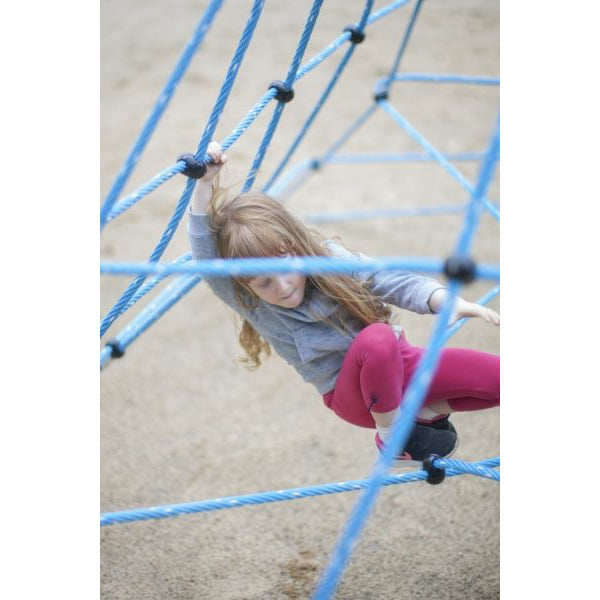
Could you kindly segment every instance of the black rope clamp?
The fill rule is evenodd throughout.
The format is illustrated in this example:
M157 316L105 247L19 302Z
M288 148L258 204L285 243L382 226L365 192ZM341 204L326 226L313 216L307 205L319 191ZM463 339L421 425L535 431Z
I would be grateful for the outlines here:
M106 343L106 347L111 348L111 358L120 358L124 355L125 351L120 341L115 338Z
M447 258L444 264L444 274L450 279L457 280L463 283L470 283L475 279L476 269L476 264L471 257L464 255L454 255Z
M284 81L278 80L270 83L268 88L275 88L278 93L274 96L279 102L286 103L290 102L294 97L294 92L292 88L285 85Z
M374 94L373 99L377 102L381 100L388 100L389 80L381 80L377 82L374 90Z
M343 31L346 32L350 32L351 36L350 37L350 41L354 44L359 44L363 42L365 38L365 33L354 26L346 26Z
M183 161L187 167L181 173L190 178L197 179L202 178L206 172L206 164L203 162L197 160L193 154L188 153L180 155L177 159L177 161Z
M445 469L437 467L433 465L434 460L440 458L437 454L433 454L423 460L422 467L427 473L427 477L426 482L432 485L436 485L442 483L446 477Z

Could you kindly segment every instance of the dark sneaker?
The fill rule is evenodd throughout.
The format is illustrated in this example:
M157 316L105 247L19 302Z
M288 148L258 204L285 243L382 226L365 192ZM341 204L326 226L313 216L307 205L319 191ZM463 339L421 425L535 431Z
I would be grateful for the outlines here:
M418 424L439 430L448 430L452 432L457 435L455 428L449 420L449 414L444 417L427 423L423 422L418 423Z
M396 466L403 466L408 467L417 466L421 466L422 461L430 455L434 454L442 458L446 458L452 455L458 446L458 438L455 430L451 423L446 418L447 429L433 427L429 425L419 424L415 425L407 441L403 454L396 457L393 464ZM381 453L385 446L378 433L375 436L376 445Z

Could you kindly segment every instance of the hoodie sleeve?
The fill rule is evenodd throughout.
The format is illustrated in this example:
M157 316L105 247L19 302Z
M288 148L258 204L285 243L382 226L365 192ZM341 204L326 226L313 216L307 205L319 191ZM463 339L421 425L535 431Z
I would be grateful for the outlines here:
M432 314L428 301L436 289L444 289L444 285L432 278L407 271L359 271L352 275L358 279L365 282L373 293L384 302L420 314ZM355 254L336 243L328 242L327 245L335 257L343 258L365 257L361 253Z
M193 213L188 209L189 220L188 221L188 232L191 248L191 253L194 260L204 260L218 258L212 233L210 230L210 220L208 214L197 214ZM237 312L241 312L239 304L237 301L233 283L231 277L204 277L205 280L218 297Z

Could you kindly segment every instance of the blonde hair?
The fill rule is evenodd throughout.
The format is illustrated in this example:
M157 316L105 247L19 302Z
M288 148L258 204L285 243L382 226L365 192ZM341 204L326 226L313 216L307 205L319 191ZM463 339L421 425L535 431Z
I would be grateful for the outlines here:
M262 193L253 192L243 193L230 198L226 189L220 188L217 178L213 185L213 193L208 209L211 219L211 228L215 238L217 253L222 258L272 257L287 254L298 256L332 256L331 251L324 245L322 236L308 228L278 202ZM309 275L307 279L306 294L315 288L339 303L346 311L366 325L378 322L389 322L391 309L370 292L365 284L348 275ZM261 353L270 354L270 346L258 333L247 320L243 319L239 342L247 354L242 360L251 369L257 368L261 363L260 359ZM251 309L257 306L258 298L247 285L251 278L234 278L236 298L243 307ZM343 328L345 324L341 322L333 325Z

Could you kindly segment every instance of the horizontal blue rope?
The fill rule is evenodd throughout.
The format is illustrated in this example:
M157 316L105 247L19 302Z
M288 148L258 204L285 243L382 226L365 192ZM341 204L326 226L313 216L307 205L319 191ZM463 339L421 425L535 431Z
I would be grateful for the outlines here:
M429 154L413 152L412 153L390 154L356 154L336 155L326 160L327 164L377 163L417 162L436 162ZM446 160L457 162L461 161L479 161L484 157L484 152L464 152L462 153L446 153L442 154Z
M174 274L193 273L211 277L228 276L239 277L296 272L308 274L324 274L403 270L430 273L442 273L444 261L428 259L409 259L393 257L347 259L323 257L285 257L283 258L254 258L198 260L183 264L147 263L126 263L104 262L100 265L100 273L116 275L141 275L170 273ZM499 280L499 267L490 265L477 265L475 278Z
M459 214L464 213L467 204L463 202L457 204L416 207L345 211L303 215L302 220L307 223L316 224L346 221L352 221L372 219L387 219L397 217L429 216L439 214Z
M499 86L500 82L499 78L482 76L471 76L447 74L402 73L401 74L396 73L393 78L393 81L398 82L406 81L411 82L451 83L483 85ZM383 80L380 80L377 85Z
M257 493L192 502L110 512L101 514L100 525L104 526L138 521L159 519L197 513L290 500L359 490L364 488L368 482L367 478L350 481L287 489L283 490ZM497 479L489 473L492 468L501 464L499 458L493 458L473 463L462 463L458 461L451 461L453 465L448 465L446 476L451 477L467 473ZM386 486L425 480L428 472L421 470L412 472L384 476L382 485ZM434 467L440 459L435 459Z

